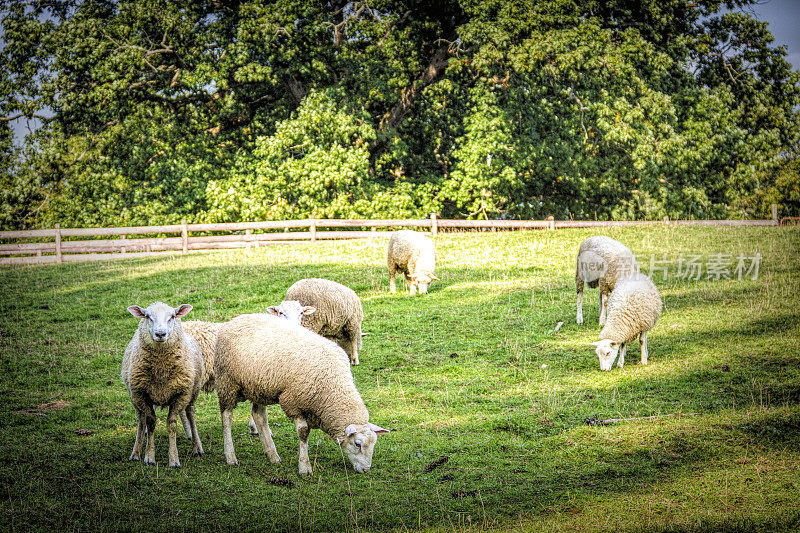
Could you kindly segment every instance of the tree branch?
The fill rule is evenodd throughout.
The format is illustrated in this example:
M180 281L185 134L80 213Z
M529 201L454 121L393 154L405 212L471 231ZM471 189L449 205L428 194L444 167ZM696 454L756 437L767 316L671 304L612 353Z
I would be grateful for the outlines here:
M448 58L452 42L444 40L434 52L428 65L419 77L403 90L398 103L382 119L379 125L379 130L384 132L390 129L397 129L424 89L442 77L448 64Z

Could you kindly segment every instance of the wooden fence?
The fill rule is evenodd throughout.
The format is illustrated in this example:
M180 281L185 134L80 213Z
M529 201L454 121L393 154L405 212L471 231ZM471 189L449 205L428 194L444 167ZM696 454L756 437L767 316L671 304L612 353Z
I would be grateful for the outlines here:
M689 220L652 222L648 221L562 221L551 218L544 220L457 220L439 219L433 214L429 219L403 220L366 220L320 219L210 224L187 224L184 219L181 224L116 228L61 228L58 224L52 229L0 232L0 265L54 263L105 260L125 257L154 255L166 252L186 253L191 250L251 248L287 242L376 237L387 237L391 232L378 229L405 227L421 228L433 235L440 231L484 229L499 230L516 230L630 226L653 224L735 226L778 226L776 209L773 209L773 220ZM114 236L106 239L79 239L83 237L99 237ZM331 232L331 228L346 228ZM176 236L151 236L164 234Z

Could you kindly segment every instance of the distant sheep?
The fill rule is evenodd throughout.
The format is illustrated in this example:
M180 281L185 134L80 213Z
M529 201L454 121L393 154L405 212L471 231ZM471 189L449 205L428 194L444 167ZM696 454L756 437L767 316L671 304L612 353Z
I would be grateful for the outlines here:
M606 303L618 280L624 277L637 273L639 268L634 256L630 249L620 242L605 236L594 236L588 238L581 243L577 254L576 269L577 309L576 320L578 324L583 324L583 314L582 309L584 281L592 288L599 287L599 324L603 325L606 320Z
M600 334L601 340L592 344L599 358L601 370L606 371L610 370L619 351L618 367L623 367L627 344L639 337L641 350L641 363L646 365L648 360L647 343L647 332L653 328L661 313L662 303L658 290L646 275L639 274L618 280L608 300L608 319Z
M297 281L287 291L285 299L280 306L268 308L270 312L293 321L299 318L303 326L325 337L333 339L344 349L353 365L359 365L359 354L362 344L362 333L361 326L363 315L361 300L353 290L341 284L325 279L311 278Z
M440 280L434 274L436 258L436 253L433 241L428 237L420 233L410 230L394 231L390 237L387 249L387 263L390 279L390 293L396 293L395 276L397 270L405 275L410 294L413 295L418 292L422 294L427 293L428 287L434 280Z
M215 366L215 372L223 429L224 453L228 465L238 464L234 449L231 432L232 411L241 400L251 401L251 413L257 426L264 451L272 462L280 461L266 418L266 406L278 403L289 418L294 422L299 440L299 474L310 474L312 470L308 454L308 440L310 429L321 428L338 444L357 472L364 473L370 469L377 435L388 431L369 422L369 414L353 382L351 371L341 348L313 332L269 314L240 315L223 325L218 335Z
M155 464L154 433L157 421L153 406L168 407L167 427L169 439L169 467L180 467L176 441L178 416L185 411L189 431L193 445L193 455L202 455L203 451L196 425L194 403L201 388L204 372L203 360L198 343L183 331L180 319L192 309L191 305L185 304L175 308L161 302L155 302L145 309L135 305L127 308L130 313L141 320L133 337L126 347L122 363L121 376L137 414L138 419L136 438L130 460L140 460L143 441L147 437L144 464Z

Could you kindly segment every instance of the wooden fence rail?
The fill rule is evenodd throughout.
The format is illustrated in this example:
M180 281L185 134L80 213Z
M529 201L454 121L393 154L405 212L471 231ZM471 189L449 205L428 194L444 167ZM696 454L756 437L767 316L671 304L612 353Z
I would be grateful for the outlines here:
M318 219L208 224L187 224L185 220L180 224L110 228L61 228L57 223L53 229L18 231L0 231L0 265L51 263L105 260L124 257L156 255L166 252L186 253L193 250L251 248L286 242L388 237L391 231L379 231L379 228L421 228L435 236L440 230L469 229L517 230L631 226L653 224L737 226L778 226L776 210L772 210L775 217L771 220L741 220L619 221L559 221L550 217L546 220L458 220L438 219L434 213L429 219L363 220L335 219ZM113 236L108 239L75 239L81 237L98 237ZM319 228L347 228L339 231L323 231ZM148 236L165 234L174 236ZM216 232L227 233L207 235Z

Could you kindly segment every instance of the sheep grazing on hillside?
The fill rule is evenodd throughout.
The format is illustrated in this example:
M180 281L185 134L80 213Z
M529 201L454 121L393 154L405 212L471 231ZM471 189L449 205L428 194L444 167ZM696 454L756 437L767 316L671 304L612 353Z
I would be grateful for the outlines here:
M422 294L427 293L428 287L434 280L440 280L434 274L436 258L436 253L434 243L429 237L411 230L394 231L390 237L387 249L387 262L390 279L390 293L396 293L395 277L396 271L403 273L406 279L410 294L413 295L418 292Z
M285 299L280 306L274 306L267 309L272 313L296 322L299 317L303 326L327 338L333 339L344 349L353 365L359 365L359 353L362 343L362 333L361 326L363 315L361 300L353 290L341 284L326 279L313 278L296 281L287 291Z
M582 309L584 281L592 288L599 287L599 324L604 325L606 318L607 300L619 279L629 276L638 272L639 268L634 256L630 249L620 242L605 236L594 236L588 238L581 243L578 251L576 265L577 310L576 319L578 324L583 324L583 314Z
M616 286L608 300L608 319L600 334L601 340L592 344L599 358L601 370L606 371L610 370L619 351L618 367L623 367L627 344L639 337L641 350L641 363L646 365L648 360L647 341L647 332L653 328L661 313L662 303L658 290L646 275L638 274L617 281Z
M219 330L223 323L219 323L195 320L191 321L186 321L182 323L184 331L193 337L199 344L202 354L205 369L201 385L203 392L210 393L215 390L214 371L215 350L216 340ZM180 416L186 437L191 438L191 426L186 415L183 411ZM248 424L251 434L257 435L257 428L251 416ZM300 325L299 316L295 322Z
M130 460L140 460L143 441L147 437L144 463L155 464L154 433L157 421L153 406L168 407L167 427L169 438L169 467L180 467L176 442L177 432L177 416L185 411L195 455L202 455L203 451L196 425L194 403L201 387L204 373L203 359L197 341L183 331L180 319L192 309L192 305L184 304L175 309L161 302L155 302L145 309L135 305L127 308L132 315L141 319L137 330L126 348L122 363L121 376L137 414L138 420L136 438Z
M364 473L370 469L377 435L388 431L369 422L369 414L353 382L350 367L341 348L313 332L269 314L250 314L237 317L223 325L218 335L215 366L215 375L223 428L224 452L228 465L238 465L231 434L232 411L242 399L251 401L251 413L257 426L264 451L272 462L280 461L266 418L266 406L278 403L289 418L294 422L299 440L299 474L310 474L312 470L308 454L308 440L310 429L321 428L338 444L357 472Z

